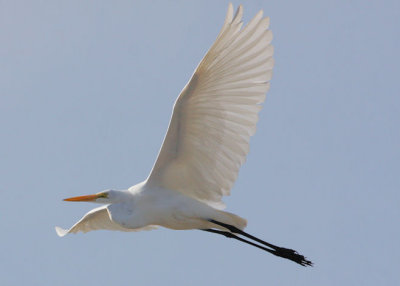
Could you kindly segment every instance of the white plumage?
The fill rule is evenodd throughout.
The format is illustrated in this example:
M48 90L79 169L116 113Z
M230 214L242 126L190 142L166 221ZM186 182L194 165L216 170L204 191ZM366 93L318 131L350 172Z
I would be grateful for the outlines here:
M87 213L84 217L68 230L55 227L59 237L69 233L84 232L100 229L127 231L149 230L161 226L172 229L198 229L223 235L249 244L278 256L289 259L304 266L313 264L294 250L276 246L244 232L247 221L235 214L220 210L224 207L221 198L229 194L249 150L249 138L255 133L258 114L265 99L272 73L273 62L272 33L268 30L269 18L263 18L262 10L241 30L243 9L240 5L234 17L232 5L230 3L223 27L214 43L201 62L175 102L169 127L157 159L148 179L123 191L108 190L97 194L64 199L68 201L87 201L106 204Z

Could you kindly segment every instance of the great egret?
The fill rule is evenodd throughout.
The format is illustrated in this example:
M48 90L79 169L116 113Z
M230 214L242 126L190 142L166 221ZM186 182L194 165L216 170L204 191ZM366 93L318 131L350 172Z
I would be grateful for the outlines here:
M242 29L242 5L233 16L233 5L229 4L225 22L215 42L200 63L189 81L175 102L169 127L154 167L146 180L125 190L108 190L96 194L65 199L65 201L81 201L105 204L90 211L67 231L56 226L57 235L63 236L69 233L85 232L101 229L125 231L135 231L153 229L159 226L177 230L198 229L226 236L249 244L281 257L289 259L304 266L313 264L294 250L276 246L255 237L243 231L248 221L236 215L221 210L224 206L221 200L222 196L228 195L249 150L249 139L255 132L259 112L268 90L272 73L273 61L272 32L268 30L269 18L263 18L263 12L259 11L253 19Z

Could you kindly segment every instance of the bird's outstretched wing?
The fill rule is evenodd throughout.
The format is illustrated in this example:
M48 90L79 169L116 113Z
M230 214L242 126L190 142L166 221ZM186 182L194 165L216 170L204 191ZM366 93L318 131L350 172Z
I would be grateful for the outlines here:
M142 228L135 229L131 229L125 228L114 222L110 218L106 205L94 209L90 211L85 215L75 224L68 230L60 228L61 227L56 227L56 232L60 237L64 236L69 233L74 233L81 232L85 233L90 231L103 229L104 230L111 230L124 231L128 232L131 231L150 230L158 227L152 225Z
M269 18L263 18L262 10L241 30L243 9L240 5L234 17L232 5L230 3L224 24L215 42L200 63L189 82L184 88L175 103L169 127L158 157L147 182L151 184L178 191L216 207L223 206L221 200L222 196L229 195L231 188L237 177L239 169L244 162L249 149L249 138L255 133L258 116L262 103L269 88L273 64L273 49L270 43L272 39L272 32L268 30Z

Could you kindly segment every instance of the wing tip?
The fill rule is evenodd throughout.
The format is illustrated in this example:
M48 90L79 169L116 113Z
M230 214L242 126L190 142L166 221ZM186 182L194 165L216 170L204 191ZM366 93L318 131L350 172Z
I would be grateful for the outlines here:
M225 23L231 23L233 18L233 4L231 2L228 4L228 8L226 14Z
M58 226L56 226L55 229L56 232L59 237L61 237L65 236L68 232L69 231Z
M232 22L237 22L238 24L241 20L243 16L243 6L241 5L239 5L233 18Z

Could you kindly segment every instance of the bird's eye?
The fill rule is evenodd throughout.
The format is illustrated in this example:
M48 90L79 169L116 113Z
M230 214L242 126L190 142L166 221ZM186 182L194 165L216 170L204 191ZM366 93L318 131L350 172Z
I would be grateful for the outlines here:
M99 195L98 193L98 198L107 198L108 196L108 194L106 193L100 193Z

